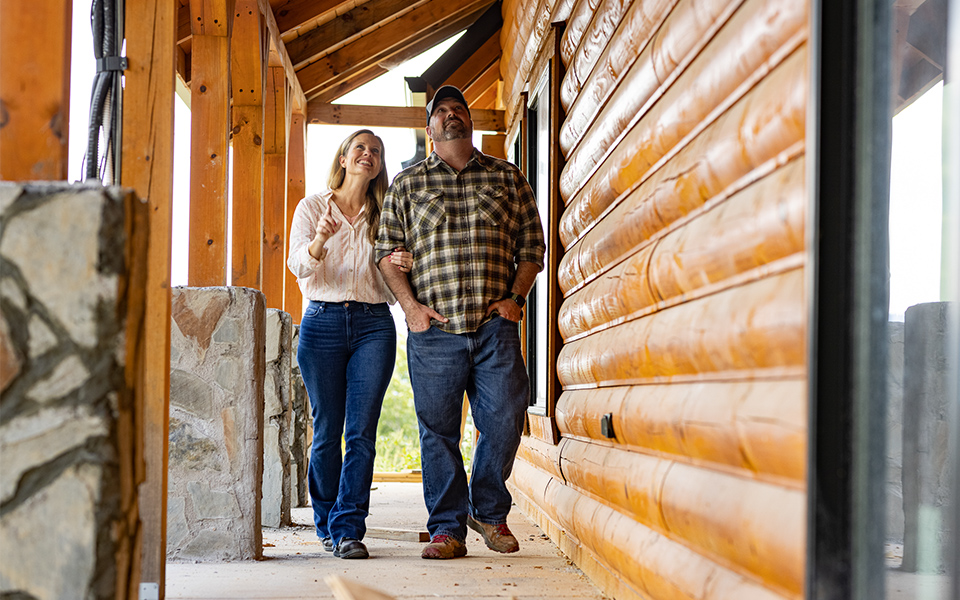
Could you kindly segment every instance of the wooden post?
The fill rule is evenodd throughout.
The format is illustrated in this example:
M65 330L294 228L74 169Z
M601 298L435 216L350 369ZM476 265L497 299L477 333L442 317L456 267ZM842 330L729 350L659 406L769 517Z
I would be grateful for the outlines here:
M261 242L263 234L263 192L264 80L266 67L262 17L257 0L237 0L235 10L231 45L232 133L233 161L232 184L231 285L261 289Z
M191 72L191 159L190 224L188 281L190 286L217 286L226 284L226 211L228 156L228 130L230 122L230 43L229 32L233 9L232 0L196 0L190 4L192 39Z
M20 0L0 0L0 102L0 180L66 180L68 176L68 119L70 87L70 60L72 24L72 2L65 0L39 0L28 2Z
M287 168L287 145L288 111L286 75L282 66L271 66L268 71L264 109L264 190L263 213L264 224L262 254L263 275L262 287L268 308L283 308L286 234Z
M306 119L304 115L294 113L291 118L290 132L288 145L286 222L285 231L289 235L296 206L305 195L305 161ZM295 325L301 322L303 298L295 277L284 264L284 310L290 314ZM289 244L287 242L284 249L285 263L288 256Z
M170 288L171 211L173 178L173 136L175 77L174 51L177 17L176 4L162 0L142 0L126 5L126 54L129 60L124 94L121 184L133 189L137 196L149 202L149 232L143 345L140 349L143 369L134 391L139 420L138 434L142 439L141 472L134 474L140 483L138 495L142 540L139 552L140 579L131 583L130 598L138 597L136 589L140 582L158 584L160 598L164 597L166 546L167 453L168 447L171 297Z

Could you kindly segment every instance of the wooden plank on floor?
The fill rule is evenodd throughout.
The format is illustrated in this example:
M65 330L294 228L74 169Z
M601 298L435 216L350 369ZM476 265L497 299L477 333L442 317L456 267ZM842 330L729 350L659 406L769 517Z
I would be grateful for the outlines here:
M68 176L68 149L72 2L65 0L3 0L0 24L0 119L0 180L66 180ZM87 114L74 117L85 119Z
M333 592L335 598L339 600L395 600L395 597L373 588L368 587L356 582L337 575L330 575L324 578L324 582L328 585Z
M430 541L430 535L428 531L420 531L394 528L372 527L368 527L364 536L371 538L425 543Z
M422 473L417 469L416 471L392 472L375 472L373 475L373 482L422 482Z
M139 515L141 520L140 573L139 582L131 582L131 593L142 582L158 584L160 599L165 595L167 468L168 444L171 303L170 292L170 257L172 213L175 70L175 37L177 17L175 3L159 0L142 0L128 4L126 11L126 53L130 65L125 74L121 184L133 189L138 197L147 201L149 208L149 230L147 274L141 377L135 388L135 400L139 411L138 432L142 455L137 456L142 471L135 475L141 483L138 490Z

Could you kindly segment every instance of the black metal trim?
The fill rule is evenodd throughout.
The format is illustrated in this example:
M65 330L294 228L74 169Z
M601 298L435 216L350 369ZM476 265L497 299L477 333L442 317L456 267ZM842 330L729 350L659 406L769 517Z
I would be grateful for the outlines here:
M808 180L813 199L808 222L809 374L808 516L806 596L812 599L875 600L883 598L883 475L885 466L886 328L888 309L887 257L890 135L890 49L892 26L890 3L871 0L815 0L811 5L811 83L808 128Z

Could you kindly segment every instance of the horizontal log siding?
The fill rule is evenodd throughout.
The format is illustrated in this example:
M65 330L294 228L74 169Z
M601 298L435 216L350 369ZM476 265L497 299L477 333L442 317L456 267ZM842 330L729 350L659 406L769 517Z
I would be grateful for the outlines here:
M808 86L807 4L785 0L575 0L559 44L565 71L561 86L562 123L559 143L566 160L559 183L565 209L558 227L564 250L557 275L564 300L558 317L563 346L556 361L562 393L556 405L557 445L525 436L510 484L517 502L604 591L620 599L800 599L803 595L807 421L805 257L806 213L804 138ZM505 71L504 104L519 109L520 93L533 84L531 39L538 37L542 18L531 5L507 0L505 11L504 57L511 39L523 40ZM600 426L609 417L613 432Z
M513 480L515 490L528 498L565 532L577 532L575 543L598 559L607 568L620 575L632 592L640 597L675 600L780 600L783 596L743 575L642 524L592 497L520 461L515 468L517 475Z
M577 94L604 51L610 39L619 26L621 18L634 1L632 0L602 0L594 12L592 20L584 32L578 47L566 68L566 72L561 83L561 103L565 110ZM637 1L642 4L648 3L641 0Z
M793 10L772 11L760 0L750 0L730 24L738 27L724 29L688 69L679 74L675 83L665 90L659 82L675 71L659 55L682 50L674 47L684 39L676 40L665 33L648 47L650 56L640 57L605 104L577 103L561 130L561 143L572 148L576 139L576 151L569 155L560 180L561 195L569 206L561 225L561 240L566 247L619 196L650 175L651 171L692 132L711 123L706 119L720 107L742 98L752 85L783 59L784 50L792 50L796 43L784 47L799 33L806 17L802 4L785 0L764 0L792 6ZM685 0L681 0L664 27L680 19ZM654 100L653 106L641 113L637 112ZM582 129L589 124L593 125L587 132ZM599 91L588 89L594 95L600 95ZM758 91L749 95L756 99Z
M563 338L569 341L598 328L615 325L678 302L690 301L698 295L716 292L719 288L769 276L774 271L799 267L798 257L804 246L804 160L800 157L733 195L725 201L708 206L701 216L671 229L663 237L655 237L621 262L601 271L590 286L580 289L568 297L561 308L559 323ZM582 283L582 272L573 268L577 261L571 260L560 272L561 289L569 290Z

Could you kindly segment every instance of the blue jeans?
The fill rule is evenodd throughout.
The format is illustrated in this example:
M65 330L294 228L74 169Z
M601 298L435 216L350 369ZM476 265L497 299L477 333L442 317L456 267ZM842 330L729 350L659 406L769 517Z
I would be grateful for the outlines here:
M513 501L505 483L510 475L519 444L529 396L529 382L520 349L518 325L502 317L496 317L474 332L462 334L450 334L433 327L423 332L410 332L407 341L409 370L419 424L424 497L429 514L427 526L430 535L446 534L463 542L466 537L466 518L468 510L477 521L490 524L505 523ZM468 486L459 445L463 397L467 393L475 425L479 434L475 450L471 478Z
M370 304L350 301L338 303L310 301L301 323L297 358L310 401L314 431L308 470L308 482L317 535L321 538L331 537L336 544L344 537L361 540L365 534L376 446L376 430L384 396L393 371L396 349L396 329L387 304ZM341 436L345 443L345 453L341 455Z

